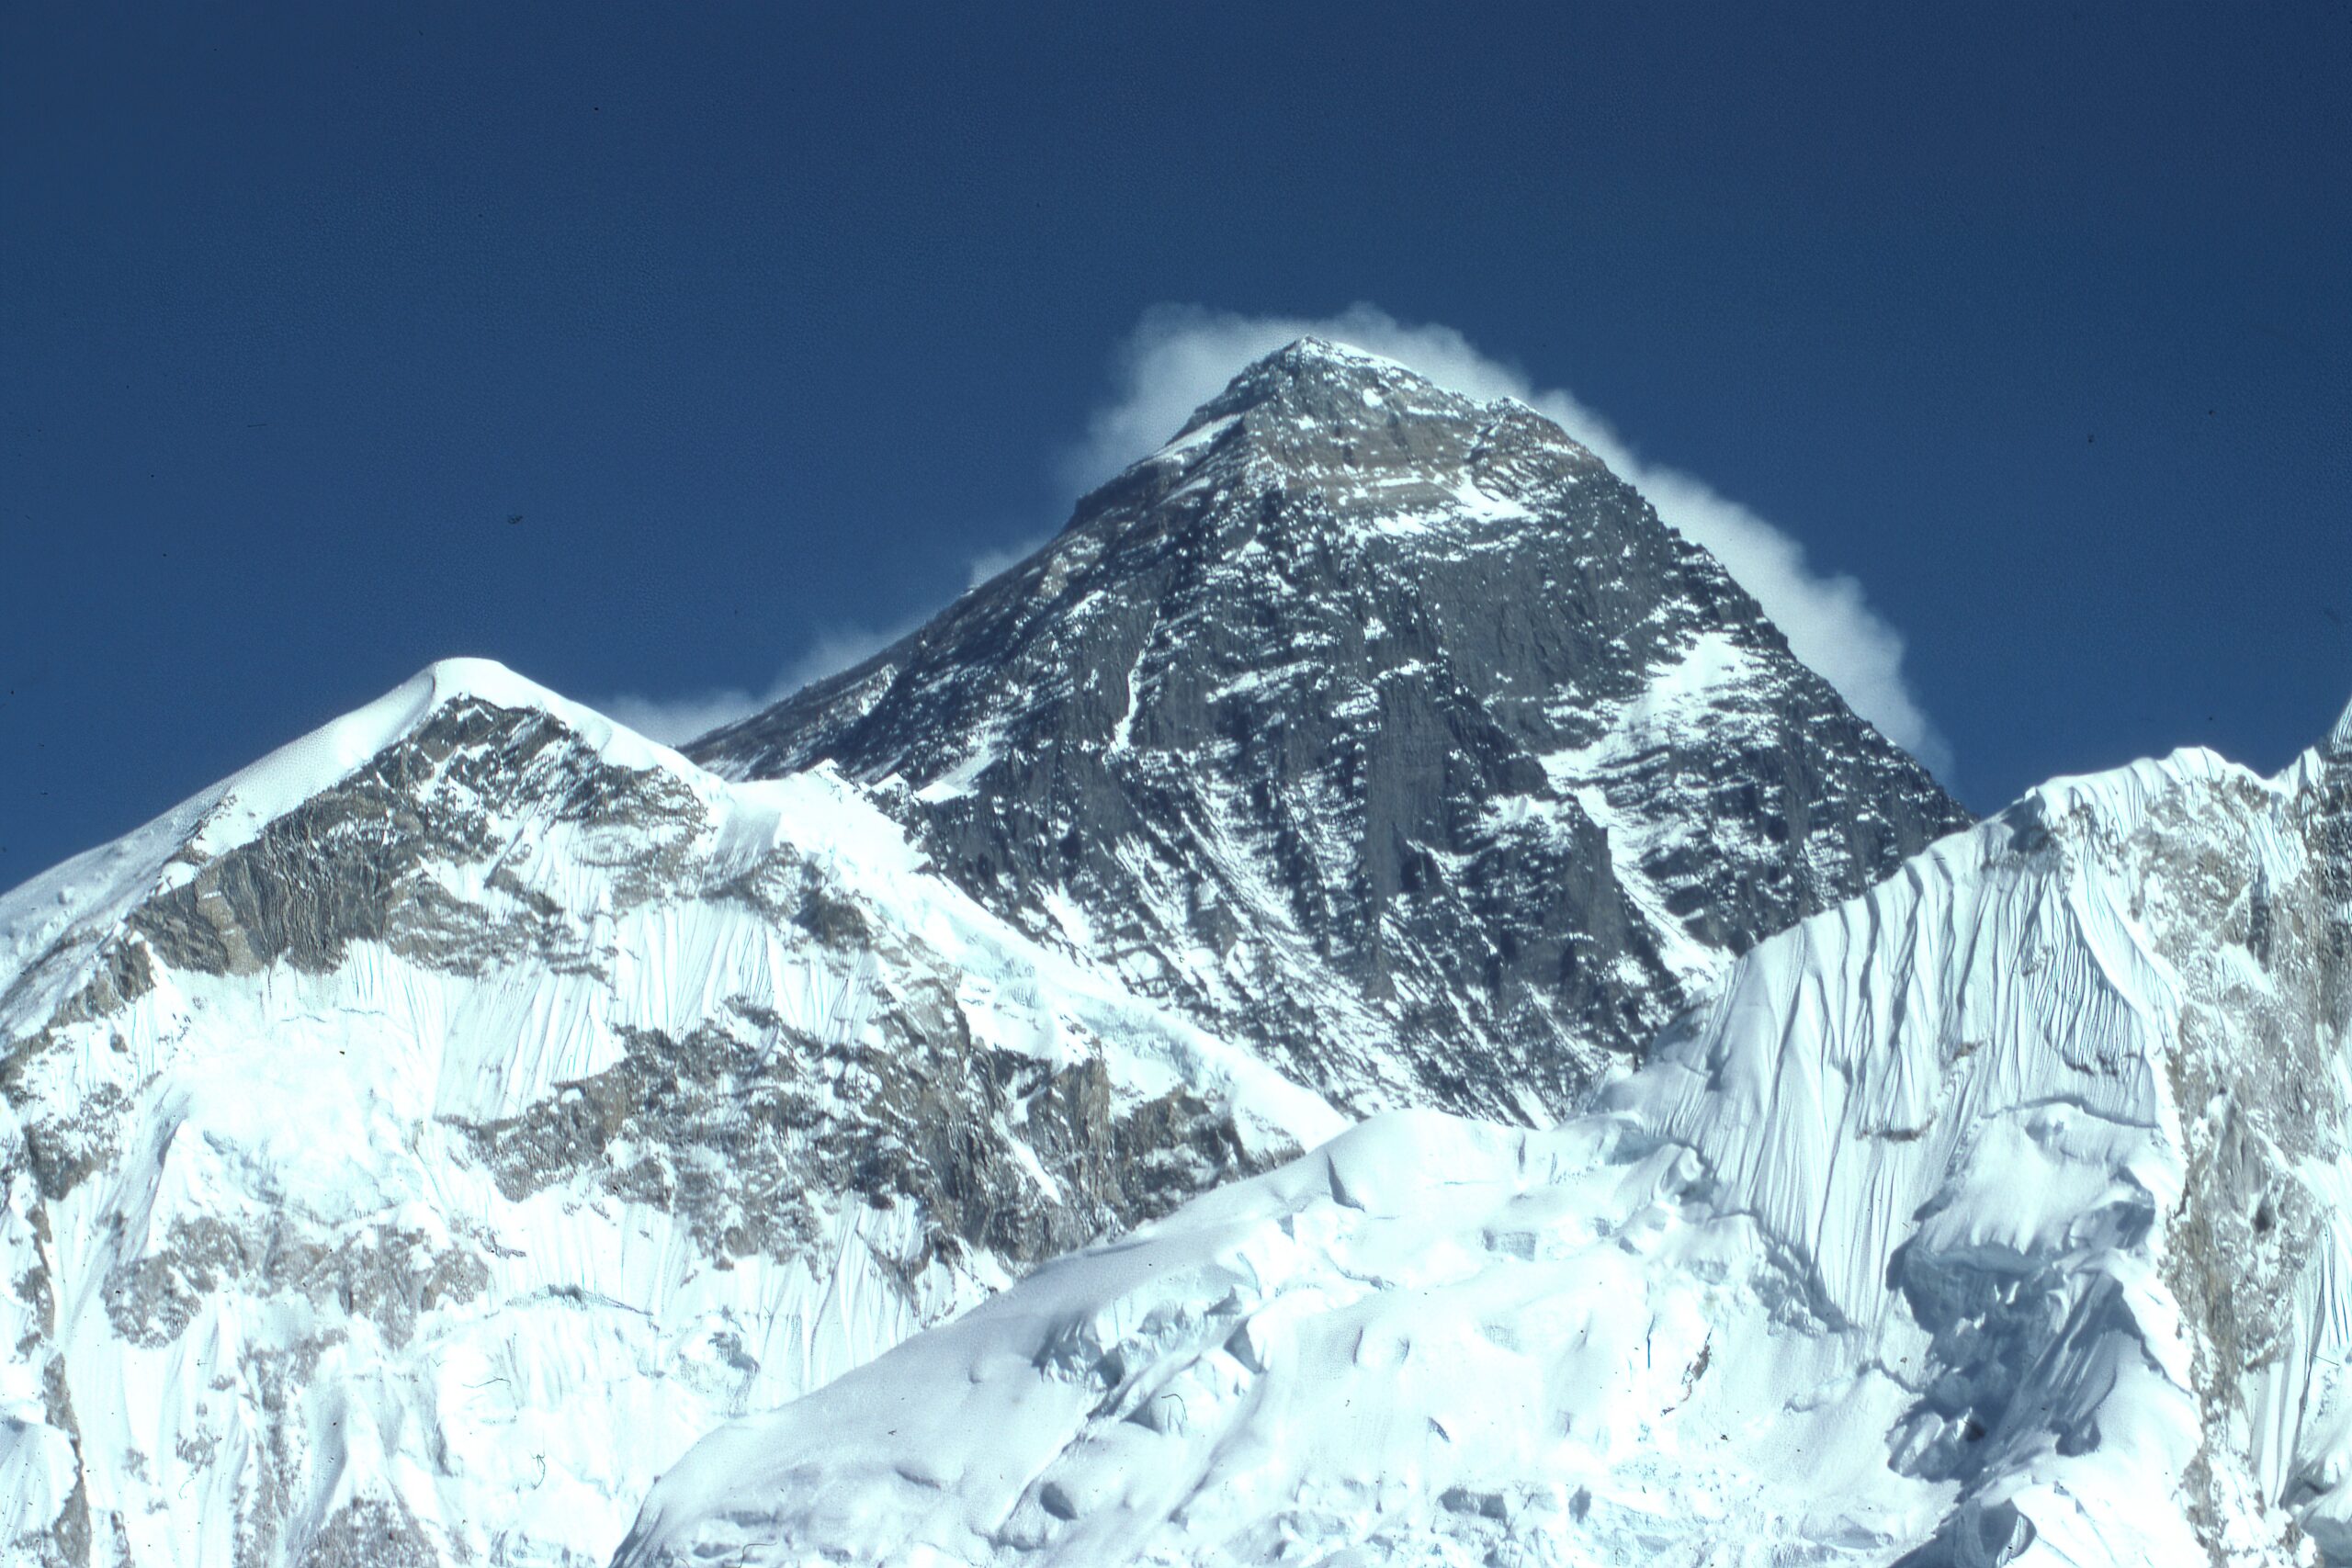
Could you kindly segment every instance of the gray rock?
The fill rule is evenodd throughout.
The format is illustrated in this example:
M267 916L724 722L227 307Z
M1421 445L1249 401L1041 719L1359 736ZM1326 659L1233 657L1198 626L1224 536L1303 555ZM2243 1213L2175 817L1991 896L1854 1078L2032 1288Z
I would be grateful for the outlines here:
M689 748L695 759L729 776L775 776L828 759L892 795L944 869L978 898L1036 935L1061 941L1358 1109L1415 1103L1516 1120L1560 1114L1679 1008L1695 972L1684 948L1726 956L1861 888L1969 814L1798 660L1750 597L1587 450L1521 404L1473 402L1372 357L1306 340L1255 365L1191 419L1178 443L1085 498L1059 538L885 652ZM1656 724L1660 701L1689 683L1693 656L1735 661L1735 675Z
M999 914L1356 1109L1415 1103L1525 1121L1558 1114L1676 1010L1720 957L1863 885L1966 814L1789 654L1750 599L1582 449L1524 408L1469 403L1382 363L1306 344L1257 366L1193 421L1194 438L1095 492L1056 543L879 658L702 744L696 755L726 774L772 776L832 759L912 830L937 867ZM0 1098L17 1356L48 1369L44 1424L75 1450L76 1480L34 1561L123 1557L124 1495L175 1509L197 1474L226 1478L238 1564L547 1560L539 1544L365 1490L323 1514L334 1410L304 1402L318 1380L382 1380L406 1459L441 1465L442 1438L405 1423L476 1419L432 1397L434 1359L450 1338L515 1307L495 1228L457 1213L421 1231L403 1208L305 1211L254 1150L190 1141L210 1209L147 1213L177 1127L174 1085L239 1027L258 1043L356 968L456 994L548 998L542 1040L602 1035L594 1073L492 1101L456 1095L401 1134L399 1156L488 1169L502 1198L674 1215L693 1269L821 1276L844 1243L820 1228L887 1213L867 1249L909 1314L1145 1221L1296 1152L1205 1088L1122 1087L1103 1059L1120 1028L1173 1026L1148 1009L1049 1021L1067 1050L1024 1055L986 1026L957 962L820 850L730 845L682 773L619 766L556 713L465 694L436 706L362 765L214 855L184 844L151 893L62 934L0 995ZM223 1353L217 1376L168 1442L86 1453L64 1343L173 1357ZM648 975L614 924L628 912L751 928L799 991L754 963L718 977ZM2276 1254L2311 1224L2252 1158L2222 1151L2213 1168ZM780 1359L733 1319L710 1328L707 1379L734 1400ZM62 1252L47 1229L69 1198L101 1218ZM353 1051L415 1049L353 1008ZM1464 1491L1455 1510L1486 1529L1517 1504ZM224 996L259 999L249 1026L198 1010ZM2279 927L2317 917L2276 898L2258 916ZM2242 1311L2237 1343L2264 1346L2275 1329ZM841 1000L785 1019L801 990Z

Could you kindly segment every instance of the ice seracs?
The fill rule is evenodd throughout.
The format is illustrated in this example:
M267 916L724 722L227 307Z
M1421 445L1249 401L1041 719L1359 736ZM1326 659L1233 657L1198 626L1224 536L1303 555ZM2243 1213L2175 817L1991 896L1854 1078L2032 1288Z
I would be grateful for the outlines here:
M2329 744L2272 781L2199 751L2052 785L1755 950L1595 1112L1545 1132L1514 1132L1427 1113L1378 1119L1283 1170L1202 1199L1120 1243L1070 1258L806 1400L715 1434L657 1486L617 1563L1059 1563L1841 1562L1910 1565L2287 1563L2352 1560L2352 1410L2344 1383L2351 1241L2352 771Z
M733 1416L785 1408L1063 1255L1288 1162L1384 1107L1439 1107L1529 1126L1567 1116L1753 942L1868 886L1967 814L1798 663L1746 594L1583 449L1522 406L1464 400L1383 360L1305 342L1252 366L1163 448L1088 498L1061 537L880 657L681 755L487 662L449 660L125 838L0 897L0 1556L46 1564L571 1564L608 1556L659 1475ZM1339 1233L1392 1207L1450 1224L1416 1184L1458 1163L1461 1224L1521 1159L1623 1190L1600 1258L1689 1177L1680 1155L1631 1179L1618 1133L1536 1145L1502 1129L1408 1116L1208 1213L1268 1242L1255 1269L1385 1303L1379 1237ZM1165 1302L1168 1339L1255 1298L1215 1247ZM1048 1521L1100 1512L1074 1475L1035 1500ZM1494 1247L1464 1231L1424 1265L1473 1271ZM1126 1330L1109 1319L1054 1342L1072 1366ZM1337 1228L1283 1232L1290 1209L1319 1201ZM1464 1517L1520 1506L1465 1480ZM1097 1253L1046 1277L1097 1292ZM673 1487L660 1516L699 1529ZM1321 1375L1284 1385L1320 1410ZM1682 1342L1645 1330L1663 1369Z

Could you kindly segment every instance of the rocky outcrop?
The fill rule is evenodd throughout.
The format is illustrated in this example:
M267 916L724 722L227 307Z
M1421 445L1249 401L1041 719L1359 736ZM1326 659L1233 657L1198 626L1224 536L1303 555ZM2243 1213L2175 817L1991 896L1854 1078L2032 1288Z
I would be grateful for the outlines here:
M1061 539L886 655L706 744L710 772L492 665L455 660L0 902L0 1549L37 1561L266 1568L345 1562L531 1564L596 1560L618 1540L651 1478L719 1422L822 1385L1057 1258L1276 1166L1380 1105L1444 1106L1524 1122L1559 1116L1746 944L1868 881L1963 814L1800 665L1743 592L1579 447L1523 408L1459 400L1386 364L1308 343L1254 367L1169 446L1088 500ZM1517 1505L1469 1486L1465 1517Z
M608 1551L653 1473L717 1421L813 1387L1048 1258L1280 1161L1340 1124L1329 1107L1105 979L1031 944L927 870L898 829L833 774L733 787L493 666L450 665L238 778L87 872L70 867L0 904L15 959L0 975L0 1250L12 1368L0 1375L0 1555L243 1568L343 1562L525 1563L591 1560Z
M726 776L775 777L825 760L894 794L899 813L959 885L1041 940L1065 944L1358 1110L1418 1103L1524 1122L1571 1111L1606 1063L1631 1055L1726 956L1865 886L1968 814L1790 654L1751 598L1590 454L1527 407L1459 398L1389 363L1309 340L1252 366L1160 451L1089 497L1053 544L875 658L689 749Z
M616 1568L941 1558L991 1568L1055 1563L1858 1562L1913 1568L2304 1568L2352 1561L2352 748L2335 739L2268 780L2200 750L2042 786L2003 815L1918 854L1871 889L1759 944L1583 1117L1524 1133L1420 1111L1377 1118L1273 1174L1194 1201L1152 1230L1064 1262L801 1401L714 1432L655 1487Z

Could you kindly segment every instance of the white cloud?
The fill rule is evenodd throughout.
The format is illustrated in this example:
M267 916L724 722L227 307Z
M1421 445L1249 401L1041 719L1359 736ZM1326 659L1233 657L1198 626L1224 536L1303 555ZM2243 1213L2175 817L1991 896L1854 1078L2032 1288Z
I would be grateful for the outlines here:
M626 693L592 705L608 717L665 746L679 746L763 706L769 700L740 688L722 688L674 698L653 698Z
M931 616L925 613L883 628L842 625L824 629L762 690L722 688L673 697L650 697L629 693L596 703L600 712L663 744L678 746L786 699L807 685L854 666L915 630ZM967 574L967 592L1024 560L1055 536L1050 530L983 549L970 559Z
M783 700L814 682L845 670L893 643L921 624L918 618L881 630L853 626L828 628L820 631L807 649L786 666L762 693L729 687L666 699L623 694L595 705L603 714L664 745L680 745Z
M1646 497L1666 521L1709 550L1779 625L1795 655L1831 682L1856 710L1935 770L1949 769L1951 749L1917 702L1903 671L1904 638L1872 608L1857 579L1814 570L1799 542L1698 478L1644 460L1610 423L1566 389L1539 388L1518 367L1480 352L1457 330L1436 324L1407 324L1372 305L1360 303L1323 318L1253 316L1184 305L1149 309L1114 357L1114 398L1092 415L1084 439L1064 455L1061 474L1072 490L1089 489L1170 438L1195 407L1214 397L1242 367L1303 335L1320 336L1398 361L1448 388L1482 400L1514 397L1555 421Z
M1327 318L1252 316L1185 305L1149 309L1114 355L1114 396L1091 417L1085 436L1061 455L1058 471L1072 494L1091 488L1162 444L1244 366L1305 334L1321 336L1394 359L1455 390L1481 399L1514 397L1555 421L1642 492L1665 520L1712 552L1781 627L1795 655L1827 679L1857 711L1937 771L1950 768L1951 749L1914 697L1903 671L1904 638L1871 607L1858 580L1813 569L1798 541L1697 478L1643 459L1611 423L1564 389L1537 387L1518 367L1485 355L1453 327L1402 322L1373 305L1358 304ZM883 630L846 627L824 631L761 693L731 688L667 700L624 694L602 705L612 716L657 739L678 743L764 707L879 650L914 628L919 618ZM1052 537L1050 531L983 551L968 566L972 588L1021 561Z
M1057 536L1058 530L1048 530L1023 536L1003 546L985 549L972 558L967 569L967 590L974 589L1025 560Z

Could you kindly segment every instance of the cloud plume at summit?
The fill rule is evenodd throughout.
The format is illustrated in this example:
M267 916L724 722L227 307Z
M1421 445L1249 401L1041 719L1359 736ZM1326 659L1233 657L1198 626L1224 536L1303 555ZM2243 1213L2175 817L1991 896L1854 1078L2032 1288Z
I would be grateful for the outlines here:
M1950 770L1951 749L1912 690L1904 668L1905 638L1872 607L1856 578L1816 569L1792 536L1693 475L1644 459L1609 421L1565 389L1538 387L1521 369L1480 351L1460 331L1439 323L1408 323L1373 304L1358 303L1324 317L1255 315L1175 303L1150 308L1113 355L1114 395L1091 416L1085 435L1061 455L1059 475L1073 493L1093 487L1163 443L1246 365L1301 336L1316 335L1390 358L1447 387L1478 399L1515 398L1556 423L1651 502L1663 520L1713 553L1782 630L1795 656L1827 679L1860 715L1939 773Z

